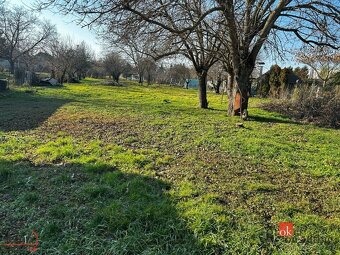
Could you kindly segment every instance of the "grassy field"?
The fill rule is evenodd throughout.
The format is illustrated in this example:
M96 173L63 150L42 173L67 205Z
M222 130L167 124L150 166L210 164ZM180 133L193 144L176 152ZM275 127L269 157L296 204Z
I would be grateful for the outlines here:
M36 230L39 235L39 254L329 254L340 254L339 172L340 166L340 131L299 124L278 114L261 110L258 106L263 100L251 98L250 118L241 129L235 126L241 119L226 116L227 103L221 100L221 96L209 94L210 110L197 109L197 91L163 86L141 86L130 84L119 87L95 85L99 81L87 79L81 84L52 88L15 89L0 95L0 243L23 241L25 235L32 242L31 231ZM281 220L294 222L294 237L278 237L278 224ZM25 254L25 248L0 248L0 254Z

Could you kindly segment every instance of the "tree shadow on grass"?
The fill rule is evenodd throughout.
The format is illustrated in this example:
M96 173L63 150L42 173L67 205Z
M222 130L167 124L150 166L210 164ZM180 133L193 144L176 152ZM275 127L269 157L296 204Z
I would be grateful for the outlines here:
M55 98L45 97L39 95L15 91L17 92L10 92L4 96L0 98L0 130L5 132L12 131L20 131L32 129L37 128L43 122L51 116L56 110L69 101Z
M216 111L221 112L225 112L227 115L227 109L225 109L211 108L210 107L206 110Z
M300 123L288 118L289 117L279 117L281 118L274 117L270 117L254 115L250 115L248 119L246 120L251 121L253 121L267 123L275 123L286 124L290 124L301 125L301 123Z
M9 162L0 161L0 186L1 208L0 242L19 242L34 229L39 233L39 254L187 254L206 254L205 250L189 230L181 219L175 207L175 203L166 191L171 187L162 181L136 174L127 174L107 165L102 165L93 168L80 165L35 167L27 164L16 164ZM10 252L25 251L25 248L8 248L0 247L0 253L15 254Z

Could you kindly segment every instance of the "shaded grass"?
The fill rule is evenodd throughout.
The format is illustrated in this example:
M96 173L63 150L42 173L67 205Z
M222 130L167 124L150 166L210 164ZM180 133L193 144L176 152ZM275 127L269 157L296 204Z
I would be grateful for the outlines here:
M128 83L122 87L98 86L93 84L95 79L83 84L67 85L60 89L40 88L34 94L15 92L11 96L0 99L0 104L24 104L29 110L31 105L57 101L51 112L47 106L44 119L37 117L38 113L27 115L27 121L33 123L20 130L14 124L0 130L0 157L1 195L3 199L1 218L5 224L1 226L2 240L18 240L35 228L41 233L41 251L50 254L241 254L335 254L339 247L339 154L340 140L339 131L296 123L279 114L272 113L256 108L262 100L251 98L250 121L245 123L245 130L234 126L240 119L226 117L225 110L227 106L218 95L209 94L209 105L216 110L197 109L196 91L156 85L148 86L138 86ZM292 221L295 225L295 236L290 239L277 237L277 223L281 221ZM0 115L1 124L10 117L20 116L21 107L10 109L6 116ZM21 222L31 222L23 229ZM24 164L14 162L29 162Z
M180 218L174 205L167 193L163 193L170 187L164 182L134 174L127 174L117 171L103 174L93 173L86 173L81 166L53 167L32 167L26 164L20 164L16 165L0 162L7 165L8 169L15 171L13 181L7 180L1 187L1 241L6 242L20 241L20 237L27 235L34 229L39 230L40 244L39 253L46 254L81 254L88 252L92 254L157 254L190 254L201 254L202 251L199 244ZM1 252L8 254L16 254L12 248L1 248ZM23 252L25 249L19 249L15 252ZM25 224L15 224L19 221Z
M0 119L0 130L5 131L14 131L27 130L36 128L54 113L58 108L67 103L67 100L57 99L55 98L43 97L35 92L39 90L31 90L11 91L4 93L2 97L0 97L0 110L1 114ZM30 91L33 93L24 93Z

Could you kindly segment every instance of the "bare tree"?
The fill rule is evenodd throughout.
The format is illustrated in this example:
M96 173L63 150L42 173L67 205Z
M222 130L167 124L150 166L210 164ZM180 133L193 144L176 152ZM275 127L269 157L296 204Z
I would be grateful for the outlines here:
M84 77L86 73L90 68L94 58L93 53L90 47L83 41L78 44L73 41L70 37L63 38L59 36L55 36L54 40L50 42L47 49L47 53L51 56L50 60L51 72L52 72L51 76L58 79L61 84L66 81L71 82L77 80L79 80Z
M150 85L154 79L155 74L157 69L157 65L154 59L150 58L144 58L142 62L145 68L145 72L146 78L148 85Z
M281 32L294 35L297 39L310 44L329 45L335 47L339 47L337 40L339 33L339 4L329 0L321 1L285 0L273 1L275 0L246 0L244 1L216 0L220 7L223 7L224 18L227 34L227 48L230 55L230 73L233 77L233 81L234 85L231 98L235 98L238 91L241 95L240 102L241 109L229 108L229 114L232 115L247 109L250 86L250 77L255 65L256 59L260 51L264 45L271 37L275 33ZM235 104L235 99L229 103Z
M94 58L94 54L90 47L83 41L81 43L74 45L73 46L73 51L71 55L74 57L71 59L70 68L68 71L68 76L69 80L75 79L78 80L84 78L86 73L90 68Z
M105 67L104 69L102 61L98 60L94 60L90 68L87 72L87 76L91 77L92 78L104 78L106 74Z
M127 61L122 58L120 54L115 52L111 52L106 55L103 61L103 63L104 67L108 74L112 76L113 80L118 83L119 83L119 79L122 73L128 68L128 64Z
M159 59L171 56L178 53L179 48L174 42L174 38L168 31L160 30L159 27L153 25L149 25L137 16L134 16L124 22L115 22L103 27L99 33L109 47L116 51L118 49L121 54L133 65L139 76L139 83L143 83L145 78L146 78L150 84L156 68L156 63Z
M192 74L191 73L192 70L190 68L183 64L174 64L167 67L161 66L159 69L159 82L167 84L182 86L184 85L187 79L191 79Z
M216 63L215 63L209 71L209 72L208 76L211 83L216 94L220 94L220 91L223 84L223 82L227 76L227 75L224 68L222 63L220 61Z
M147 33L150 35L146 41L147 45L143 49L146 54L157 59L180 54L189 60L195 68L196 74L199 80L198 90L200 106L202 108L208 108L207 91L207 75L210 68L217 60L217 55L221 45L215 33L221 33L219 23L219 15L209 15L210 1L202 0L193 2L187 1L180 3L177 1L158 6L160 9L158 15L165 19L162 21L167 24L166 27L159 26L159 22L149 22L144 16L134 15L128 19L129 26L139 20L139 29L137 33L134 29L134 34L143 34ZM137 38L137 45L141 45L141 39L139 35ZM147 28L140 25L146 22ZM203 15L207 18L205 20L201 19ZM185 31L178 34L177 31ZM124 31L131 31L129 28ZM191 26L191 30L186 29ZM127 37L126 32L123 37ZM196 21L201 20L201 23Z
M73 57L72 43L73 43L70 38L63 39L61 38L56 38L56 39L52 41L49 45L49 52L52 57L50 62L51 66L51 76L52 78L56 78L59 82L62 85L65 80L67 72L70 68L71 60L74 56Z
M109 41L119 49L120 49L121 53L127 57L133 65L135 69L138 73L139 78L139 82L141 85L144 81L144 77L146 73L147 66L148 60L150 64L153 60L148 55L149 50L151 45L148 45L148 40L140 37L136 34L130 34L130 35L116 39L109 36L105 36L105 40ZM129 29L127 26L125 29ZM151 76L151 71L150 74Z
M218 54L221 47L221 43L216 35L222 33L219 23L219 16L212 15L207 17L187 35L183 34L178 35L183 44L183 48L181 54L191 61L195 69L199 82L198 86L199 94L199 102L201 108L208 108L207 91L207 79L209 70L218 60ZM192 26L194 27L196 22L209 7L209 1L195 1L191 3L187 3L187 7L182 17L186 17ZM175 22L172 26L176 27Z
M6 44L6 49L3 55L10 63L12 74L14 71L15 63L23 56L38 50L52 37L55 32L55 27L46 21L40 21L37 16L33 15L32 12L20 7L15 7L10 9L6 8L0 8L0 29Z
M330 79L333 74L337 71L340 66L340 53L337 51L328 47L324 47L320 46L321 47L304 47L303 49L296 53L297 60L302 63L307 65L312 68L323 82L323 87L325 87L327 83Z

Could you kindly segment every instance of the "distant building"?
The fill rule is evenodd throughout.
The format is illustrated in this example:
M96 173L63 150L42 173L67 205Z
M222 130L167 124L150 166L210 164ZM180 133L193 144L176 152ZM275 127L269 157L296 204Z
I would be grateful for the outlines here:
M199 82L198 79L186 79L185 83L184 84L184 88L186 88L197 89L198 87Z
M139 74L137 73L131 73L133 72L124 74L124 77L128 80L135 81L139 81Z

